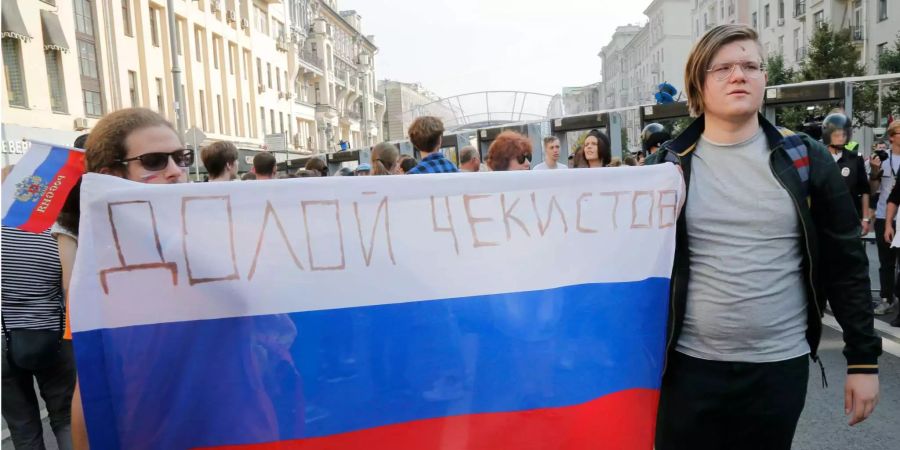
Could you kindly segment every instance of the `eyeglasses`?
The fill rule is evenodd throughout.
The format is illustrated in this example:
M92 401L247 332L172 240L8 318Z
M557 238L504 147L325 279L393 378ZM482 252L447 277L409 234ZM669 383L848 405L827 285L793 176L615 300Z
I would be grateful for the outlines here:
M522 154L517 157L517 160L519 164L523 164L527 161L530 163L532 159L532 155L529 153L525 153L527 154Z
M717 81L723 81L731 77L734 72L736 67L740 66L741 69L744 76L753 79L758 79L765 70L765 68L763 64L757 62L745 61L740 61L736 62L732 62L719 64L713 66L707 70Z
M163 152L158 152L148 153L132 158L119 160L120 163L126 164L132 161L139 161L141 165L145 170L152 171L159 171L164 170L167 166L170 157L178 167L189 167L194 161L194 151L191 149L180 149L169 153Z

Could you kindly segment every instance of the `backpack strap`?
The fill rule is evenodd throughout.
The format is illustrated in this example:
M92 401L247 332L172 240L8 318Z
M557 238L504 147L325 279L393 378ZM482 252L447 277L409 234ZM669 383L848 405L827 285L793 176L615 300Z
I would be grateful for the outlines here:
M783 141L783 148L793 161L794 168L796 169L800 178L804 196L808 198L809 194L810 164L808 149L800 136L785 128L779 127L778 129L784 138Z

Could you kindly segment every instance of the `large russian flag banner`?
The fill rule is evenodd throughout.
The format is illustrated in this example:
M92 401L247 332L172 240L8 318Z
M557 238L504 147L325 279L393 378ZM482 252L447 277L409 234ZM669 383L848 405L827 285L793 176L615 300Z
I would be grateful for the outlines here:
M150 186L90 173L83 178L81 231L71 298L74 339L82 398L92 449L651 449L662 369L676 218L684 189L676 167L665 165L644 168L312 179Z
M50 228L55 221L70 191L77 183L84 171L84 150L57 146L33 141L28 151L16 165L4 181L2 188L2 225L37 233L42 232Z

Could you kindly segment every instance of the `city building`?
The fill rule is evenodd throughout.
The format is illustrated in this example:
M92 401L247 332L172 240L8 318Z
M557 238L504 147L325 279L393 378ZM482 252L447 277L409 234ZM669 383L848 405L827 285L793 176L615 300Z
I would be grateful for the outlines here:
M408 138L406 134L409 126L415 118L424 115L436 116L442 119L446 124L455 123L460 112L444 102L440 101L441 97L427 90L419 84L388 80L381 80L379 84L378 91L384 94L386 112L384 116L383 128L387 140L400 140Z
M208 141L223 139L234 141L242 151L273 150L280 160L334 151L342 140L352 146L368 146L379 140L384 101L375 93L374 42L361 31L361 18L353 11L339 11L335 0L174 0L175 50L170 45L170 27L165 0L122 0L116 3L87 0L4 0L2 24L5 96L2 121L4 164L14 162L23 147L22 140L37 140L69 145L78 135L89 131L104 113L136 105L153 109L177 124L172 68L175 59L182 67L181 86L185 129L199 128ZM281 135L282 149L265 146L272 135Z

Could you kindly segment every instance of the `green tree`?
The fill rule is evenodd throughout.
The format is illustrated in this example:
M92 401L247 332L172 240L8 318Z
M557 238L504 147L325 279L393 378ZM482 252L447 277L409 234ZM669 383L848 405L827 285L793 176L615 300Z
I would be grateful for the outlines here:
M765 64L768 78L768 85L773 86L791 83L797 80L796 79L797 75L793 69L785 66L784 59L782 54L776 54L768 57Z
M801 81L829 79L863 75L865 71L863 66L859 64L860 53L853 43L849 29L832 30L828 24L824 24L816 29L810 41L808 54L801 64L800 76Z
M885 48L883 52L879 57L878 62L879 72L883 74L890 73L900 73L900 33L898 33L897 39L894 43L894 48Z

